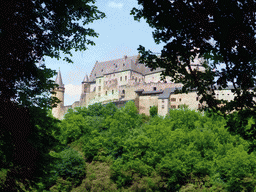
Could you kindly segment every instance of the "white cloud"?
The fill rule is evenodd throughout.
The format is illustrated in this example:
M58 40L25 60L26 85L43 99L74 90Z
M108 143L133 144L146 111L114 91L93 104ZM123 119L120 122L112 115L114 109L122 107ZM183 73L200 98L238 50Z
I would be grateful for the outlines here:
M108 3L108 6L112 8L116 8L121 9L123 7L123 3L118 3L111 1Z
M81 85L77 85L67 84L69 85L65 85L65 94L69 95L70 96L80 96L81 94Z

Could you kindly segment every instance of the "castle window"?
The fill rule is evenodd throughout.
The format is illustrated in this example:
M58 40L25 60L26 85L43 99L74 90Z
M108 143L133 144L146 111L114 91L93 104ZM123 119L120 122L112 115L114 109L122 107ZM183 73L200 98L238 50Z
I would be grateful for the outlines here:
M198 101L198 97L196 97L196 101Z
M107 91L106 90L105 95L107 95Z
M120 77L120 81L122 81L122 77Z
M103 69L100 71L103 72Z
M135 82L137 82L137 76L135 79Z
M101 86L99 86L98 89L98 91L101 91Z
M99 79L99 83L101 83L101 79Z
M164 105L162 105L162 109L164 109Z
M153 90L156 91L156 87L153 87Z
M171 98L171 101L176 102L176 98Z
M181 98L179 100L181 103Z
M99 97L102 95L99 93L98 96Z
M125 90L122 90L122 94L125 94Z
M124 66L125 66L124 62L123 65Z
M114 90L112 90L112 94L114 94Z
M172 110L173 109L176 109L176 105L171 105Z
M125 76L125 80L127 80L127 76Z
M164 103L164 99L162 99L162 103Z
M132 81L134 78L134 76L132 76Z

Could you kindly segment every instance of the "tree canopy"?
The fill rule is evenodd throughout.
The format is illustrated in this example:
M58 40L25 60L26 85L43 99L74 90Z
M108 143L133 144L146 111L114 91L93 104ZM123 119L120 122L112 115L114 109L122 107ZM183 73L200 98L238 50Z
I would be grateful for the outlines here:
M48 110L55 104L57 99L50 97L50 91L54 88L55 84L50 79L56 72L47 68L43 62L43 56L48 56L59 59L62 52L67 56L63 59L68 62L72 62L68 56L72 56L71 49L80 50L86 50L88 45L95 45L88 37L96 37L99 35L92 29L83 27L93 21L105 17L104 13L100 12L94 4L95 0L76 0L72 1L66 0L53 1L49 0L23 0L19 1L15 0L11 0L1 4L0 10L0 98L0 163L1 167L8 170L4 191L17 191L18 187L17 182L22 182L28 190L29 185L33 185L44 178L49 172L51 161L49 154L49 150L56 146L57 141L53 136L53 132L57 130L56 121L50 114Z
M34 1L30 0L25 0L21 1L11 0L1 6L0 22L0 42L1 46L0 81L0 97L2 101L6 101L13 99L25 97L27 101L32 99L34 95L38 95L52 87L49 78L55 74L52 71L46 68L42 61L44 55L60 59L60 52L72 56L71 49L80 50L86 50L88 45L95 45L88 37L97 37L97 33L93 29L85 28L79 24L80 20L84 26L93 21L105 17L104 13L98 11L96 6L92 5L96 2L92 0L85 1L81 0L70 1L66 0L55 1L45 0ZM71 62L70 58L65 57L64 60Z
M229 84L233 86L232 90L236 95L234 100L221 109L225 111L229 111L247 108L255 110L255 101L252 100L255 94L252 90L255 85L256 66L255 61L256 48L255 39L255 31L256 20L255 16L256 8L256 1L241 1L231 0L225 1L205 0L201 1L195 0L164 0L160 1L148 0L138 0L139 8L133 8L131 12L135 20L146 19L146 22L154 29L153 36L156 43L166 43L161 52L161 57L158 57L150 51L146 51L145 47L141 46L138 49L142 55L140 61L145 63L150 67L154 69L161 66L164 70L163 75L172 77L176 82L180 82L184 84L183 92L196 88L199 95L203 95L201 101L206 101L210 109L217 109L220 103L215 97L214 90L226 88ZM204 65L205 71L199 71L192 68L192 61L197 55L205 59ZM222 63L224 67L219 67Z

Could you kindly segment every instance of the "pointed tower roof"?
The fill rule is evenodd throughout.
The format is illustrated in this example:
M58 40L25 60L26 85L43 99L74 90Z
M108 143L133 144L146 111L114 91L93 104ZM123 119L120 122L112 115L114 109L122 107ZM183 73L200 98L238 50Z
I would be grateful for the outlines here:
M59 87L64 87L64 83L63 85L60 69L59 71L56 78L55 83L59 85Z
M87 74L86 74L84 78L83 82L89 82L89 78Z

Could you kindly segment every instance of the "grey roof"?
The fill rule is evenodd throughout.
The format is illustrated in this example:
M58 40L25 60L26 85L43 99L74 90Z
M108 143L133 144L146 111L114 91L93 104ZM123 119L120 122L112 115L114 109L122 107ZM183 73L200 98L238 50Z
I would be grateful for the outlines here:
M164 93L163 92L163 90L158 90L148 91L144 91L144 89L139 89L134 92L141 94L142 95L156 94Z
M176 89L177 90L181 90L183 88L181 87L171 87L173 88L168 88L164 89L163 93L160 95L159 95L158 99L168 99L170 97L171 93L174 93Z
M158 94L163 93L163 90L158 90L154 91L144 91L143 90L142 95L154 94Z
M145 90L143 89L139 89L134 92L143 92Z
M131 56L129 57L125 56L122 58L108 61L100 62L97 61L94 66L92 71L91 72L90 77L90 81L95 81L96 78L104 75L128 70L134 71L142 74L143 75L147 75L147 74L159 72L164 70L165 69L158 68L155 70L151 71L150 68L146 67L145 64L142 64L138 63L139 55L135 56Z
M60 69L58 73L57 72L57 76L55 82L55 83L59 85L59 87L64 87L64 83L63 85Z

